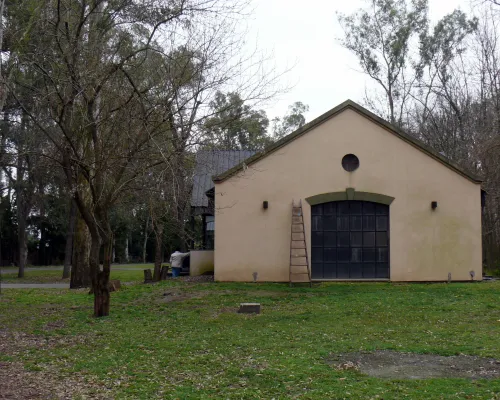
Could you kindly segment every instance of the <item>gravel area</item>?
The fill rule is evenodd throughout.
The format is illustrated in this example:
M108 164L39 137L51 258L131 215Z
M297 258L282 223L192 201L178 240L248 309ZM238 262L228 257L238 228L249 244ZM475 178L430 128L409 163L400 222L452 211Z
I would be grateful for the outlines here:
M448 378L491 379L500 377L500 360L465 355L449 356L443 356L432 354L403 353L394 351L385 350L383 351L351 353L331 356L327 361L337 369L354 369L373 377L393 379L415 379Z
M214 280L214 276L212 275L201 275L199 276L188 276L177 278L187 282L194 282L198 283L209 282L213 282Z

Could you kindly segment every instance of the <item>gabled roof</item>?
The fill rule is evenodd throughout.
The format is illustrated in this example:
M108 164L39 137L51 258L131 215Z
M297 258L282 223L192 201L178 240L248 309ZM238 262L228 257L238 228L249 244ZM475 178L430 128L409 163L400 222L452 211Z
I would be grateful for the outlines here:
M213 182L219 183L224 181L242 170L244 165L249 166L284 146L293 140L301 136L333 117L347 109L352 109L370 120L421 151L440 162L457 173L475 183L483 182L481 178L465 170L442 155L421 141L413 137L351 100L347 100L334 108L315 119L297 130L274 143L264 150L254 155L238 165L214 177Z
M191 199L191 207L208 207L209 203L205 193L215 186L212 180L213 175L218 175L239 164L249 157L256 153L255 151L245 150L228 150L226 151L218 150L212 151L199 151L196 155L196 162L193 180L193 187Z

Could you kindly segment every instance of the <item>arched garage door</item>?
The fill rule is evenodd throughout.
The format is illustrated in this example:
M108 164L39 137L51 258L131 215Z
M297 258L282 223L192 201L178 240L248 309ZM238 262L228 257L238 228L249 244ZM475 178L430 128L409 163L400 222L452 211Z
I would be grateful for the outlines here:
M311 262L312 279L389 279L389 206L366 201L335 201L311 206L311 245L312 249Z

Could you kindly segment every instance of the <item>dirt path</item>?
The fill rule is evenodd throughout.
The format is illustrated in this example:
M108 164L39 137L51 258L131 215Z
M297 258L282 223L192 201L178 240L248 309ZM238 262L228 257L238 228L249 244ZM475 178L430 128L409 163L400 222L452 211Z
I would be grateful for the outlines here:
M6 283L0 282L0 290L7 289L69 289L69 283L12 283Z
M152 268L151 264L143 267L132 267L126 268L126 264L111 265L112 270L127 271L143 270L148 268ZM38 271L63 271L63 266L57 267L48 267L31 267L25 268L25 272ZM18 268L12 267L0 267L0 274L18 273Z

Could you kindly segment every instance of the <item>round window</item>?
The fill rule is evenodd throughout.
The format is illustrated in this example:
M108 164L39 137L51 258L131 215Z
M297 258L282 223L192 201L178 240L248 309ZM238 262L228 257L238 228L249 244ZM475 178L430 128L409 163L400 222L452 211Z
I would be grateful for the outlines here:
M358 157L353 154L348 154L343 157L342 162L342 166L346 171L351 172L355 171L359 166L359 161Z

